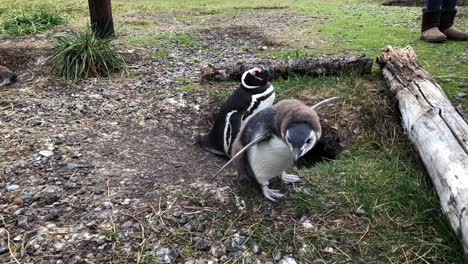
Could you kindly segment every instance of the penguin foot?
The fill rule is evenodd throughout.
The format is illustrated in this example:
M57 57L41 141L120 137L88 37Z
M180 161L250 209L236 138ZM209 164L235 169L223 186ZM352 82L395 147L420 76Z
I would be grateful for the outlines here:
M269 189L267 185L263 185L262 188L263 193L266 198L273 202L277 202L277 199L281 199L285 197L285 195L279 192L281 191L274 189Z
M302 178L296 175L290 174L285 173L287 172L283 172L281 176L281 179L286 183L290 184L295 183L302 182Z

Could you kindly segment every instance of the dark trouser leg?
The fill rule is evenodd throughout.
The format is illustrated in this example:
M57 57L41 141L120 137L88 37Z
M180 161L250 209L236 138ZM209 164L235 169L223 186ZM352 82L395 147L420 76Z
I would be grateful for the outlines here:
M426 10L431 11L439 11L442 7L443 3L450 0L426 0Z
M456 10L456 8L457 0L443 0L442 6L442 10L445 11L451 11Z

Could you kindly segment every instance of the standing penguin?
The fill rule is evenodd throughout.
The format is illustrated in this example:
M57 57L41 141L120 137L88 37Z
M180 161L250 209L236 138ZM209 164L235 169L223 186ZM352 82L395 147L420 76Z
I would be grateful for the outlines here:
M275 98L275 93L274 88L269 81L270 76L268 70L256 67L243 73L241 80L241 84L227 100L222 106L215 119L213 128L207 133L201 134L198 139L199 144L204 148L212 153L225 156L230 157L233 142L242 126L253 116L260 111L273 105Z
M268 187L270 178L280 177L285 183L292 183L301 181L300 177L284 172L287 168L314 147L320 138L322 132L319 118L315 110L327 104L337 101L339 98L335 97L321 102L311 107L306 105L300 101L295 99L283 100L271 107L264 109L249 120L236 139L232 151L233 157L217 174L221 171L233 161L237 159L236 165L237 165L238 174L242 176L246 175L256 180L259 184L265 197L273 202L285 196L278 191Z

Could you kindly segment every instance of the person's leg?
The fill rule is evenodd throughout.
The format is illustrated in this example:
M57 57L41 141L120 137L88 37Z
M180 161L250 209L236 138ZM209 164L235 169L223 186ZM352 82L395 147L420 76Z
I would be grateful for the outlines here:
M445 3L445 0L426 0L426 5L425 3L426 10L430 10L435 11L441 10L443 3Z
M426 6L423 10L422 22L421 31L421 39L427 42L442 42L446 40L446 36L439 30L441 11L442 5L444 0L426 0Z
M468 34L464 33L453 26L455 17L457 12L456 7L457 0L444 0L442 6L442 11L441 15L440 20L439 30L446 35L447 39L454 40L468 40Z
M441 7L441 8L443 11L446 10L456 10L456 8L457 0L443 0Z

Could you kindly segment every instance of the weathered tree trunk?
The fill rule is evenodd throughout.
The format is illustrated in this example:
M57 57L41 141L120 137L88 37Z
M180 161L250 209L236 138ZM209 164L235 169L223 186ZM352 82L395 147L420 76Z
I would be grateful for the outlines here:
M384 76L396 98L398 102L404 126L412 143L418 152L431 178L438 195L442 209L447 214L451 224L457 235L464 245L465 252L468 252L468 125L452 105L438 84L421 66L413 49L409 48L397 48L387 47L382 55L377 58L383 71Z
M88 0L89 6L91 25L93 31L97 36L101 38L105 38L110 37L114 35L114 27L112 15L111 0Z
M265 61L261 61L254 63L239 63L232 65L221 65L215 66L211 64L208 64L203 67L201 71L201 81L208 81L213 80L218 81L239 81L243 73L247 70L256 66L262 66L269 70L273 79L278 79L280 78L287 79L290 74L301 75L320 76L331 75L335 75L343 73L348 73L367 74L371 72L373 63L373 60L364 56L356 56L358 57L338 58L318 58L298 59L287 61L279 61L273 62Z

